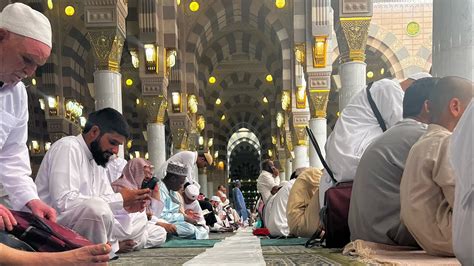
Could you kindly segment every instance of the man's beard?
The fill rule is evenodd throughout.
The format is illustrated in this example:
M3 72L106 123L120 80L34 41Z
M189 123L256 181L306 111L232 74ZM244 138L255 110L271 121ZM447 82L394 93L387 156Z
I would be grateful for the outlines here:
M99 141L101 137L98 137L97 139L91 142L91 152L93 156L95 162L99 165L103 167L105 167L110 158L113 154L111 153L102 151L100 146Z

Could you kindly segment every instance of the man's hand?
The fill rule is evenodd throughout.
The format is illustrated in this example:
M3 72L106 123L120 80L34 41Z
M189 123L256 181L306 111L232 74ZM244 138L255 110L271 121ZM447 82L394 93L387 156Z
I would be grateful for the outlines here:
M145 208L148 200L151 200L150 194L150 189L146 188L146 189L135 190L124 188L119 192L122 194L123 200L123 206L126 211L130 213L138 212L142 212Z
M186 209L185 212L185 214L190 216L191 217L195 220L199 220L200 216L199 213L195 213L194 211L190 209Z
M157 222L156 225L163 227L166 231L168 233L173 234L177 232L177 229L175 225L167 223Z
M18 224L17 223L16 219L15 219L9 209L4 206L0 204L0 231L4 231L6 229L7 231L11 231L12 230L14 225Z
M49 206L47 205L42 201L38 199L36 199L29 201L26 205L32 212L32 213L40 217L45 218L53 222L56 222L56 217L57 215L55 210Z
M184 214L184 220L189 223L195 225L197 224L197 220L191 215Z
M157 201L161 201L160 196L160 190L159 183L156 183L155 187L152 192L151 195L151 197L157 200Z

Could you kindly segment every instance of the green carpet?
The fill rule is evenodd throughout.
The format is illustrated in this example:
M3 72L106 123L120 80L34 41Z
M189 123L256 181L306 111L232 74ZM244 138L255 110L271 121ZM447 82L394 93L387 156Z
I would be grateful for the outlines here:
M289 246L300 245L304 245L308 239L309 238L287 238L273 239L269 239L262 238L260 241L261 246Z
M166 242L165 243L165 244L160 247L163 248L192 248L205 247L203 248L213 247L215 243L222 241L219 239L207 239L203 240L185 239L174 239Z

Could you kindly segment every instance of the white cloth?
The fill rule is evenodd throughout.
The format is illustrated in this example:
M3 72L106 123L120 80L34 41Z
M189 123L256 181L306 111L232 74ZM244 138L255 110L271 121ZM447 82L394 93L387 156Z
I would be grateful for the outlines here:
M5 84L0 90L0 188L0 196L10 195L9 200L11 207L15 210L19 210L23 208L28 201L35 199L39 199L36 187L33 180L30 176L31 172L28 149L26 145L28 130L28 99L24 83L20 82L13 86Z
M333 130L326 143L326 160L337 181L348 181L353 180L361 157L366 148L375 138L383 133L368 101L366 88L354 96L343 110ZM370 90L372 97L388 129L402 119L404 93L400 85L396 80L383 79L376 82L374 82ZM324 192L333 185L330 177L325 170L320 182L320 207L324 206Z
M290 232L287 219L287 204L290 191L296 179L292 179L282 185L282 187L274 196L270 198L265 208L265 224L269 231L272 236L288 236Z
M257 180L257 189L262 196L262 198L265 204L267 203L268 199L272 196L271 191L274 186L278 186L280 184L280 180L279 176L273 178L273 174L264 170L262 170Z
M127 163L128 162L124 159L120 157L113 157L106 165L106 170L109 181L111 183L118 179L122 174L124 168Z
M116 213L123 210L123 199L120 193L114 193L108 179L104 168L96 164L91 153L82 136L83 135L65 137L55 142L51 147L44 157L35 180L40 198L47 204L56 209L59 223L74 229L77 221L71 217L77 216L80 217L82 213L88 213L99 220L103 218L103 212L107 211L107 207L102 207L102 211L98 211L98 205L107 205L109 210L107 213ZM94 231L94 239L107 239L111 242L115 241L111 236L110 227L103 225L98 221L95 228L82 227L77 232L87 237ZM94 198L96 204L89 204L85 207L83 203L89 201Z
M167 167L169 162L178 162L185 165L188 170L188 174L186 178L186 182L194 183L199 189L200 187L198 180L196 160L197 162L198 153L190 151L182 151L172 156L158 168L155 172L156 177L162 180L165 176Z
M473 233L474 223L474 193L473 170L474 161L473 152L474 143L473 142L473 134L474 114L473 103L472 100L456 127L451 138L450 155L456 179L454 208L453 209L453 243L454 253L463 265L473 265L474 261L474 246L473 242L474 237Z
M196 200L195 200L190 204L184 204L184 209L187 210L192 210L194 213L199 215L199 218L198 223L204 225L205 227L206 223L206 222L204 218L202 210L198 201Z
M138 250L144 248L158 247L162 245L166 240L167 234L166 230L162 227L148 221L147 216L145 211L136 213L127 213L124 209L120 214L116 214L115 217L119 223L115 223L114 228L114 235L119 241L126 240L133 240L137 243L134 248L134 250Z

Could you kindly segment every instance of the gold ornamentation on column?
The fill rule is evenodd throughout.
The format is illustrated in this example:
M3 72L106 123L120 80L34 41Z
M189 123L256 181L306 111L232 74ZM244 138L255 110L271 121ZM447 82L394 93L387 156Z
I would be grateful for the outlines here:
M159 96L143 96L143 104L146 110L147 114L147 119L149 123L156 123L163 124L167 106L167 101L162 94Z
M289 109L291 105L291 96L290 91L286 90L285 89L282 93L281 103L283 111L284 110L289 110Z
M307 140L306 136L305 125L295 125L294 129L295 137L297 141L297 145L302 146L308 145L307 144Z
M327 37L329 36L314 36L313 51L313 67L318 68L324 68L326 67L327 57L327 50L328 42Z
M365 49L367 40L369 25L370 25L371 17L353 17L351 18L340 18L341 26L345 35L349 49L349 59L353 61L365 62Z
M305 66L305 58L306 52L305 43L298 43L296 44L295 45L295 58L298 63L304 66Z
M95 53L95 57L98 62L98 70L108 70L116 72L120 72L120 61L122 53L124 42L124 37L115 30L110 31L92 31L88 32L87 36L93 48Z
M310 72L308 75L309 82L308 80L309 92L310 103L311 117L314 118L326 118L326 112L330 89L330 78L331 72Z
M296 108L299 109L305 109L306 107L307 96L306 93L306 87L302 86L298 86L296 90Z
M311 90L310 93L310 98L315 110L314 114L316 118L326 118L327 114L326 112L327 108L328 98L329 100L329 94L330 90L328 89L325 89L321 90Z
M286 142L286 146L289 152L292 152L293 150L293 146L292 135L290 131L286 130L285 133Z

